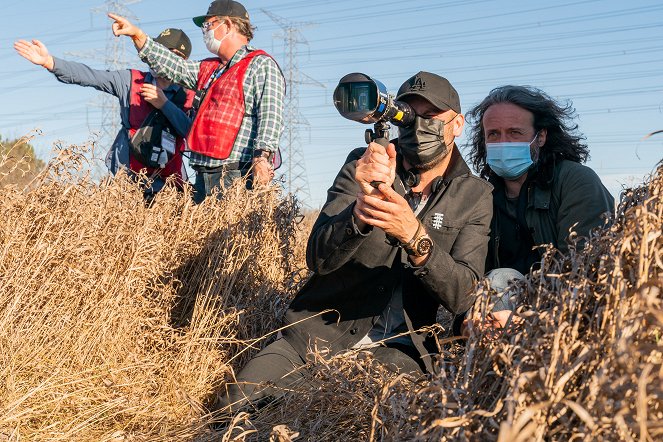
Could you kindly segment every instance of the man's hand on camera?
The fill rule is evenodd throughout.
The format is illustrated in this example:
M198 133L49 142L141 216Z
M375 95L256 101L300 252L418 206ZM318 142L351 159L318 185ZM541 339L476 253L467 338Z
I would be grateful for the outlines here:
M379 184L378 190L381 196L358 194L354 210L355 218L366 224L379 228L401 242L406 243L412 239L418 230L419 223L415 215L406 200L389 186L385 184Z
M395 146L390 143L386 148L379 144L372 142L368 146L363 156L357 161L355 174L355 178L364 195L372 195L384 199L383 194L375 187L370 183L381 182L390 188L394 181L396 169L396 153Z
M140 91L140 95L149 103L153 105L156 109L162 109L168 100L164 93L162 89L150 83L144 83L141 87Z

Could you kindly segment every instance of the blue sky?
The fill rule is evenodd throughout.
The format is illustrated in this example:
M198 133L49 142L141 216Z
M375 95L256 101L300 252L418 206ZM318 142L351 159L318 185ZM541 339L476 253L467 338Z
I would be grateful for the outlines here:
M270 52L284 68L288 64L281 29L262 9L300 27L296 61L299 67L298 100L303 119L299 121L296 142L304 159L300 163L308 183L307 203L316 209L324 202L326 191L351 148L362 146L365 126L343 119L334 108L331 95L339 79L348 72L364 72L382 81L393 93L406 78L422 69L446 76L459 92L464 111L476 104L494 87L506 84L535 85L559 100L572 100L577 112L580 131L586 135L591 154L590 166L595 169L611 192L617 197L622 185L637 183L663 156L663 135L641 141L648 132L663 128L663 4L658 0L586 0L572 1L442 0L432 1L291 0L269 1L247 0L243 2L258 28L253 44ZM38 38L46 44L53 55L87 63L93 67L105 68L102 56L110 38L110 21L105 17L106 3L102 0L30 1L5 0L0 22L0 104L0 133L5 137L21 136L38 127L43 133L33 141L41 157L48 158L53 142L82 143L101 130L102 112L95 104L101 94L91 89L59 84L49 73L19 57L12 48L13 41L20 38ZM193 42L193 59L208 57L200 32L191 21L191 17L206 13L209 1L129 0L124 2L146 32L156 36L164 27L179 27L189 34ZM126 54L131 67L143 67L129 43ZM462 147L467 135L457 141Z

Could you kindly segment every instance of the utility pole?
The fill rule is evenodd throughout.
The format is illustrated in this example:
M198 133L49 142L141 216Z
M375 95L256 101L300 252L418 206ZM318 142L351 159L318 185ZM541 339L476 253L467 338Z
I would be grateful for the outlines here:
M299 55L298 50L298 44L308 44L299 28L312 25L312 23L295 23L277 15L261 7L261 11L281 27L282 31L274 35L275 38L282 38L284 42L284 63L281 67L286 80L286 93L284 105L284 132L281 145L285 145L283 149L284 155L284 163L286 167L286 192L297 196L300 202L307 207L311 198L303 151L300 138L300 128L309 126L308 120L299 112L299 87L303 84L313 84L325 88L323 84L309 77L300 70L298 64Z

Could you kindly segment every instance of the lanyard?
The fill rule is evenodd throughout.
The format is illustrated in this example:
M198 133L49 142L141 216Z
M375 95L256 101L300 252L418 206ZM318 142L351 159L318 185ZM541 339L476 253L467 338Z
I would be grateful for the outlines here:
M224 65L220 63L213 73L210 77L205 84L203 88L204 91L207 91L213 82L221 76L227 65Z
M220 63L202 88L196 91L192 104L191 117L195 118L200 106L201 105L213 82L217 80L225 71L227 66Z

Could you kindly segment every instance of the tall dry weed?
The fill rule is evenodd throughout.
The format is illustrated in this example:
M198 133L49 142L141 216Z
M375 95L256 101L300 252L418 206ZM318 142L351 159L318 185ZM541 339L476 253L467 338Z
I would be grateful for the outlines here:
M224 381L269 339L261 339L277 329L290 298L307 273L302 271L307 230L298 226L300 218L295 202L281 199L275 188L246 192L240 185L228 190L222 202L211 198L198 207L191 204L189 196L167 188L146 208L139 187L125 176L94 185L86 175L85 151L72 146L61 146L60 153L27 189L3 188L0 211L5 221L0 230L0 440L134 441L151 440L423 440L660 440L663 436L663 308L662 165L648 183L624 194L615 225L591 237L586 247L563 257L548 249L540 269L519 286L521 324L494 337L475 329L465 342L441 333L440 374L419 379L394 375L366 354L350 353L329 359L315 352L302 387L254 416L238 413L225 431L212 429L207 408ZM486 317L489 288L481 286L478 315Z
M211 198L198 207L190 203L190 196L167 188L146 208L139 186L124 176L95 185L86 175L85 149L74 146L60 146L58 155L27 189L4 188L0 207L0 321L0 440L116 441L121 440L190 440L208 433L206 406L231 369L243 363L263 342L251 341L275 329L293 291L292 278L298 264L290 260L299 234L294 227L298 214L295 202L281 199L275 187L249 192L239 186L228 189L222 201Z
M476 441L583 440L648 441L663 440L663 163L648 183L624 193L615 224L591 237L586 247L563 256L551 249L546 251L541 268L516 288L523 305L518 310L522 323L496 335L474 329L466 343L450 337L443 339L439 373L429 378L414 379L396 376L378 368L368 355L361 358L353 352L316 364L307 371L308 386L247 421L242 428L250 427L257 433L244 437L259 440L271 432L276 422L297 433L302 440L385 440L394 441L469 440ZM487 317L489 287L479 286L478 318Z

